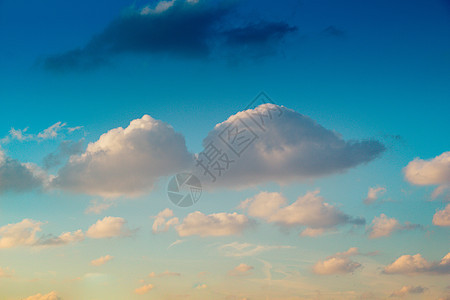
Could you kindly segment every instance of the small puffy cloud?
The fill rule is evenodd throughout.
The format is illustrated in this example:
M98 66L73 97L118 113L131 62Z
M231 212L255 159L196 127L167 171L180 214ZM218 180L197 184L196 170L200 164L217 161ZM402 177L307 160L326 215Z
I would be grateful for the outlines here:
M410 294L420 294L424 293L427 289L427 288L420 286L403 286L402 288L391 293L390 297L405 297Z
M4 151L0 148L0 193L12 191L15 192L21 192L28 191L46 186L48 183L48 176L34 164L28 163L23 163L15 159L8 157Z
M66 232L56 237L49 237L47 236L42 238L38 241L38 245L43 246L56 246L65 245L82 241L84 240L84 234L81 229L73 232Z
M450 226L450 204L446 204L448 205L442 210L437 211L434 215L432 220L434 225L439 226L447 227Z
M85 214L89 214L91 213L95 214L99 214L114 205L114 202L110 201L106 201L91 200L91 201L88 207L86 208L85 213Z
M415 185L436 185L438 186L431 196L435 198L441 194L450 187L450 151L447 151L431 159L427 160L416 158L407 165L404 169L405 178L411 183Z
M52 291L47 294L43 294L39 293L35 295L24 298L24 300L60 300L62 299L58 296L56 291Z
M374 218L368 230L369 236L371 238L376 238L390 236L393 232L403 230L411 230L415 229L422 228L422 226L417 224L413 224L406 222L403 226L399 221L394 218L390 218L385 215L386 214L382 214L378 217L374 217Z
M97 259L95 259L91 261L91 265L95 266L99 266L104 264L109 261L113 259L113 256L109 255L104 255L106 256L103 256Z
M165 123L155 119L145 114L142 118L131 121L127 128L119 127L111 130L104 134L95 142L89 144L85 152L80 155L71 156L67 164L58 171L58 176L52 181L55 186L75 192L108 197L114 197L125 196L132 197L140 195L150 190L155 182L159 177L183 170L192 162L192 156L187 150L184 138L181 134L175 132L172 127Z
M439 261L435 262L430 262L423 258L421 254L411 255L405 255L401 256L396 260L392 263L384 268L383 273L388 274L417 274L421 273L434 274L450 274L450 252Z
M310 118L285 107L267 103L254 108L239 112L231 116L225 121L216 125L203 142L205 150L211 142L218 148L228 153L229 159L234 160L239 155L239 162L231 162L228 169L214 182L214 187L228 187L241 188L256 185L267 182L275 182L281 184L286 184L297 181L304 181L337 173L341 173L351 168L371 161L381 155L385 148L381 143L375 140L346 141L336 132L325 128ZM197 158L205 163L206 159L201 152ZM203 168L199 166L198 176L202 176ZM208 179L201 181L206 183L211 180L207 173Z
M186 216L181 224L175 227L180 236L198 235L202 237L211 236L224 236L240 234L245 229L251 225L250 220L244 215L239 214L235 212L233 213L218 213L207 215L197 211Z
M292 204L287 204L287 200L282 194L278 193L261 192L255 196L242 202L239 207L243 209L247 210L249 216L260 218L270 223L275 223L286 227L301 226L306 226L305 232L302 233L303 236L316 236L322 233L327 229L331 229L339 225L348 224L354 224L361 225L365 223L364 219L358 218L354 218L342 212L334 206L325 202L323 198L319 196L319 191L313 191L301 196Z
M370 205L368 204L372 204L378 200L378 198L386 192L386 188L382 187L370 187L368 191L367 197L365 198L364 203Z
M20 222L6 225L0 228L0 248L11 248L21 246L39 246L43 247L48 246L60 246L78 242L84 240L84 233L80 230L72 232L65 232L58 236L46 235L39 238L37 237L37 233L42 231L41 227L44 223L29 219L25 219Z
M10 248L18 246L32 246L36 244L38 240L36 233L40 232L42 223L40 222L29 219L25 219L20 222L14 224L10 224L0 227L0 248Z
M103 220L99 220L88 229L86 233L88 237L96 239L118 237L132 235L132 231L126 226L127 222L125 219L118 217L113 217L109 216L102 219Z
M208 285L204 284L199 283L201 284L197 284L193 287L196 289L205 289L208 287L206 286Z
M148 285L144 285L138 288L136 288L134 292L139 295L143 295L147 293L151 290L153 289L153 285L151 284L146 284Z
M354 261L349 258L360 254L357 248L351 248L345 252L337 253L333 255L328 257L324 260L319 260L313 267L314 273L321 275L342 274L353 273L357 269L361 267L361 264Z
M152 226L152 230L154 234L155 233L165 232L172 226L176 226L179 222L178 218L173 216L173 212L171 209L167 208L155 215L154 218L154 222ZM170 218L169 221L165 219Z
M219 246L219 250L223 252L225 256L237 257L254 256L262 252L279 249L289 249L293 248L292 246L282 245L259 245L248 243L233 242Z
M240 264L228 272L228 275L233 276L244 276L250 274L250 271L254 269L254 267L246 264L244 263L242 263Z
M158 274L154 272L151 272L148 276L151 278L168 277L177 277L181 276L181 274L176 272L171 272L166 270L166 271L163 272Z

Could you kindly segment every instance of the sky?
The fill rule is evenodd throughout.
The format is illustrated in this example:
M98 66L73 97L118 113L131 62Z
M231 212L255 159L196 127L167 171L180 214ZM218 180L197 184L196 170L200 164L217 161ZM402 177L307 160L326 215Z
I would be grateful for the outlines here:
M446 0L373 1L287 0L281 2L248 0L98 1L0 1L0 299L56 300L64 299L450 299L450 84L450 2Z

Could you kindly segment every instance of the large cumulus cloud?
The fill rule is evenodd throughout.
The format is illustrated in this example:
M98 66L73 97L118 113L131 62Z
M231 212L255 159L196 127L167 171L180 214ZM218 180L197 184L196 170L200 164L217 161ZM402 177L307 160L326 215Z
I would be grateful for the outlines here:
M276 182L282 184L339 173L361 164L369 162L380 156L385 149L384 145L375 140L345 140L336 132L325 128L312 119L285 107L267 103L252 109L240 112L230 117L226 121L215 126L203 143L205 152L209 152L211 143L222 151L227 153L229 162L228 169L220 174L216 173L215 187L243 187L255 185L265 182ZM204 171L203 167L199 166L196 171L203 178L205 183L212 181L212 176ZM206 160L201 152L198 159L203 161L202 165L205 165ZM211 172L215 170L212 166Z

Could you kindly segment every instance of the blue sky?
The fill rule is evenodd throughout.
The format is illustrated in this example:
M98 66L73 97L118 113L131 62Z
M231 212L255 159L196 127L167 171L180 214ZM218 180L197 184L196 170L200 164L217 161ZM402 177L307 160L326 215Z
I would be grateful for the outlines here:
M79 2L2 0L0 4L0 299L9 299L95 299L175 299L182 294L193 299L360 299L383 299L391 295L419 299L448 299L448 269L436 267L449 251L450 122L450 1L285 1L279 4L268 1L123 1ZM167 199L166 187L171 175L187 169L192 156L204 150L204 138L219 131L217 125L240 112L263 90L291 118L274 121L272 129L238 163L238 168L212 187L202 179L205 189L199 202L189 208L178 208ZM313 225L323 231L313 237L299 236L311 224L302 219L287 225L284 208L311 192L320 190L313 202L332 205L331 216L343 215L365 219L365 225L339 221L331 227ZM189 231L189 216L197 211L207 216L224 213L233 226L220 223L219 235ZM421 269L392 271L387 267L403 255L418 255L427 261ZM223 246L234 242L265 250L246 256L226 256ZM109 236L95 237L93 225L101 220L119 227ZM171 212L162 222L177 217L177 223L152 232L156 216L168 208ZM283 198L287 203L274 207L272 217L256 212L258 204L266 208ZM322 273L319 264L329 259L343 263ZM302 115L315 121L326 130L302 126ZM28 224L24 233L12 225L27 219L42 223ZM99 266L89 265L92 260L109 255L115 258ZM60 161L45 169L45 158L52 152ZM385 227L379 238L371 236L376 221ZM364 204L370 188L377 189L373 204ZM352 144L369 140L376 144L356 149ZM70 241L50 240L70 231ZM277 193L268 200L256 197L263 192ZM7 243L6 239L23 235L29 238ZM101 158L94 148L113 154ZM316 146L301 144L312 136ZM235 212L247 220L243 223L230 214ZM277 146L285 150L282 158L277 157ZM35 236L28 236L31 228L39 228ZM74 232L80 229L82 236L78 241ZM132 133L128 138L119 126ZM315 170L304 171L310 162ZM250 206L241 207L246 199ZM117 195L106 194L117 189Z

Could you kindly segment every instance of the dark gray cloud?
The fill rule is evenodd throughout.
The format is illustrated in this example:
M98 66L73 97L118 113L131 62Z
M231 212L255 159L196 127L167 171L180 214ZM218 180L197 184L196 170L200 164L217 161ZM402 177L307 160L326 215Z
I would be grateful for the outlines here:
M20 192L32 190L38 188L42 186L45 179L43 173L40 173L39 169L35 165L21 163L20 161L13 159L5 155L0 148L0 193L9 191Z
M321 35L333 37L343 37L345 36L345 32L332 25L330 25L321 32Z
M137 54L164 54L187 58L204 58L210 56L214 49L219 48L224 51L251 44L253 48L259 46L262 50L269 46L273 48L273 42L278 42L287 34L296 30L296 27L283 22L272 22L257 20L253 23L237 27L229 26L235 22L229 20L238 5L234 2L224 1L214 4L202 2L195 3L182 0L178 0L165 10L153 12L148 9L139 11L133 10L116 19L107 26L105 30L91 39L85 47L50 56L42 62L45 69L56 71L88 70L108 63L111 57L120 54L128 53Z

